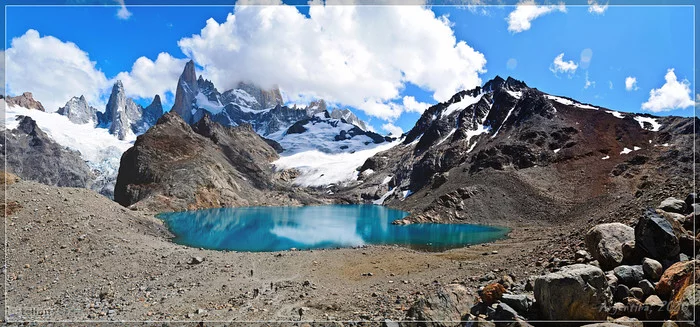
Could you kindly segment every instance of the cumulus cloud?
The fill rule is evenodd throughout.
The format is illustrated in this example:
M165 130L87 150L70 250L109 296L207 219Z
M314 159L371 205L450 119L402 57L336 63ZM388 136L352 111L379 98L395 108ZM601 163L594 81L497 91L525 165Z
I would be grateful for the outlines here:
M513 33L518 33L531 29L531 22L540 16L551 13L555 11L566 12L566 8L564 4L556 5L536 5L535 0L523 0L517 4L516 9L508 15L506 19L508 23L508 30Z
M613 82L611 81L609 81L609 89L613 90L611 89L613 89Z
M38 31L30 29L24 35L12 39L11 46L6 52L6 82L8 95L16 95L29 90L49 111L54 111L65 104L71 97L83 95L90 104L99 108L105 105L100 95L110 86L105 74L96 68L95 62L91 61L87 53L83 51L75 44L71 42L64 42L52 36L40 36Z
M563 59L564 53L559 54L561 55L556 56L551 66L550 65L550 69L554 74L561 73L565 73L571 75L575 72L579 65L570 60L565 62Z
M625 79L625 88L627 91L638 90L637 81L636 77L632 77L630 76Z
M175 58L169 54L164 52L158 55L155 62L145 57L141 57L136 60L133 65L130 72L122 72L117 75L115 79L122 80L127 96L146 99L153 98L156 93L160 95L162 100L166 100L165 93L168 92L175 93L178 79L187 60Z
M435 100L444 101L460 90L469 89L481 84L480 74L485 73L486 57L463 41L457 41L448 18L444 16L437 16L425 6L334 6L330 4L309 6L309 17L302 15L295 7L281 4L278 0L274 6L247 6L239 3L222 23L210 18L199 34L181 39L178 43L183 52L203 67L205 75L221 89L231 88L239 81L249 81L267 87L278 84L291 101L306 96L316 97L360 109L369 115L390 120L399 116L406 108L395 103L407 82L432 92Z
M388 123L382 125L382 129L388 133L392 134L392 135L397 137L403 134L403 129L398 126L396 126L390 123Z
M648 110L654 112L670 111L676 109L683 109L689 107L694 106L694 102L691 98L690 82L686 79L682 81L678 81L673 69L668 69L667 73L665 76L665 83L660 89L651 89L648 101L642 104L642 109Z
M588 0L589 7L588 9L589 13L601 15L602 14L606 11L608 7L608 3L607 2L603 5L598 4L595 0Z
M116 0L120 5L119 9L117 13L117 17L120 19L124 20L128 20L132 15L132 14L126 7L124 0Z
M405 111L412 112L414 112L422 114L427 108L431 106L430 104L417 101L414 96L404 96L402 100Z

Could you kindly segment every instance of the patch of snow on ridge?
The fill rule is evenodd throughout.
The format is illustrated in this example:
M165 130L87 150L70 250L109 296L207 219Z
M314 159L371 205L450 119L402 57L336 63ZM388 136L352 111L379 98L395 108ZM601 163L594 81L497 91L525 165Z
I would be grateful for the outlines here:
M640 125L643 129L647 129L644 123L648 123L652 125L652 128L647 130L655 131L659 131L662 125L655 119L650 117L635 116L634 118Z
M128 134L128 139L120 140L115 136L110 134L107 128L96 128L88 124L76 124L72 122L65 116L55 113L49 113L16 106L7 108L4 123L7 129L15 129L20 123L15 119L21 115L30 117L35 120L39 128L60 145L79 152L90 168L97 173L97 180L104 182L112 187L116 180L122 154L133 145L136 137L133 133Z
M557 153L562 149L560 148L556 149L553 150L554 153Z
M600 108L593 106L579 103L575 101L560 97L551 95L545 95L546 99L552 100L564 105L578 107L576 108L587 109L597 110Z
M200 93L197 94L195 98L197 107L204 109L210 112L212 115L220 113L223 110L224 106L217 99L217 102L215 103L209 100L205 95L200 92Z
M577 103L573 106L584 109L598 110L599 108L594 106L583 104Z
M571 106L572 105L575 103L574 101L559 97L551 95L546 95L546 98L550 100L553 100L562 104Z
M273 162L276 169L287 169L294 168L300 171L301 175L294 180L294 184L304 186L321 186L349 181L356 177L357 169L370 157L381 151L387 150L396 145L400 144L402 139L390 143L388 142L377 145L371 148L353 152L327 153L316 150L310 150L299 152L289 155L282 155L279 159Z
M378 205L383 205L383 202L393 193L396 188L393 188L391 189L380 197L380 198L374 201L373 200L373 204Z
M510 109L505 118L502 122L498 129L496 131L491 138L495 138L500 130L505 124L515 108L517 107L517 105Z
M483 97L484 93L481 93L475 97L471 97L466 95L459 101L449 105L441 114L442 117L446 117L454 112L465 109L471 105L476 103Z
M608 156L607 154L606 156L601 158L602 160L606 160L610 158L609 154Z
M381 184L381 185L385 185L389 183L393 177L394 176L388 176L384 178Z
M521 98L523 93L520 91L514 91L506 90L507 93L513 97L517 99L519 99Z
M455 133L456 129L457 128L453 128L450 132L437 143L434 145L437 146L441 144L449 138Z
M635 151L641 150L643 148L636 146L634 146L633 149Z
M615 111L606 111L606 112L611 114L615 117L620 119L624 118L624 115L622 113Z
M626 147L619 153L622 154L627 154L633 151L633 150L630 149Z
M402 192L403 198L404 199L405 199L414 193L410 190L406 190Z

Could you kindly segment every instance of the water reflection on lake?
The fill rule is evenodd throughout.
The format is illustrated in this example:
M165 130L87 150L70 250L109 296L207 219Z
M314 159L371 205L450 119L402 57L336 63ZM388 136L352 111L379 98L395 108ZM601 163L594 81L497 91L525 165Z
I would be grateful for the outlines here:
M508 231L502 228L476 225L456 224L427 224L391 225L392 221L406 217L408 213L381 206L369 205L327 205L329 206L224 208L160 214L158 217L164 220L171 232L175 235L174 242L194 247L222 250L249 251L279 251L293 248L302 249L349 247L367 244L394 244L429 251L440 251L472 244L487 242L504 237Z

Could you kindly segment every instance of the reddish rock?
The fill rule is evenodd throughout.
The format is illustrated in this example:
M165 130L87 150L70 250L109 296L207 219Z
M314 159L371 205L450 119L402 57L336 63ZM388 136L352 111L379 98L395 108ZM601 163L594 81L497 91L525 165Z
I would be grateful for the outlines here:
M501 299L506 290L502 284L498 283L493 283L484 287L481 298L485 304L490 305Z

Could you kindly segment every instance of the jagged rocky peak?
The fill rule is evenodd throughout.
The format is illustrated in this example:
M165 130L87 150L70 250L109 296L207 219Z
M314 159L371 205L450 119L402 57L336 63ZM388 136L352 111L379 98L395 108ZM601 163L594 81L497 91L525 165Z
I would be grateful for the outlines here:
M127 98L122 82L119 79L114 85L104 113L98 116L100 126L108 127L110 134L116 135L120 140L124 140L131 134L144 132L148 127L142 125L142 114L143 108L135 103L131 98Z
M178 114L188 123L192 123L193 109L193 103L199 90L197 80L195 69L194 61L190 60L186 65L178 81L175 100L171 110Z
M155 125L158 120L163 114L163 109L160 96L156 94L153 100L150 105L144 108L142 117L144 124L147 124L149 126Z
M334 108L330 113L331 118L344 120L346 122L354 125L360 128L365 131L369 130L366 123L358 118L353 112L348 109L342 109Z
M22 95L13 97L8 95L5 99L6 104L9 106L18 106L29 109L34 109L42 111L46 111L42 104L38 101L33 98L33 94L30 92L24 92Z
M57 112L58 113L67 117L72 122L78 124L92 124L93 126L97 125L98 121L97 116L97 109L89 105L86 100L84 96L81 95L80 97L74 97L69 100L64 107L59 108Z

